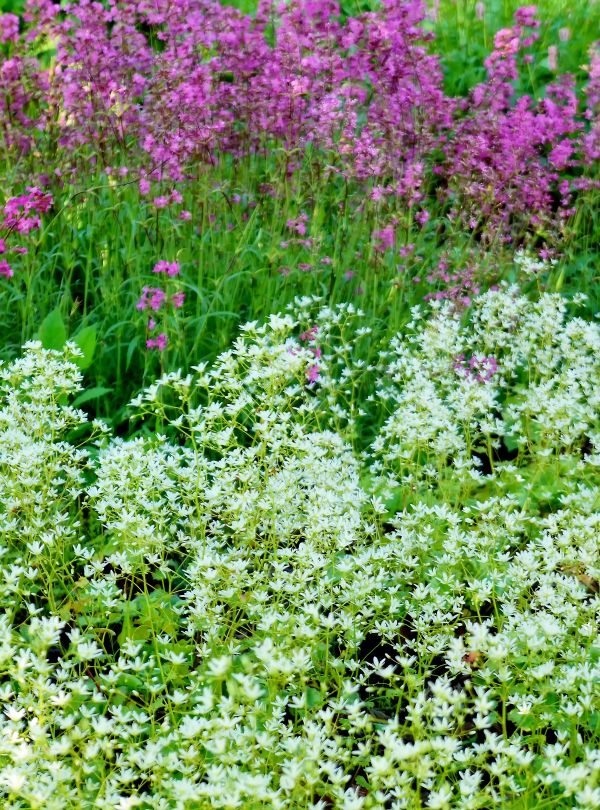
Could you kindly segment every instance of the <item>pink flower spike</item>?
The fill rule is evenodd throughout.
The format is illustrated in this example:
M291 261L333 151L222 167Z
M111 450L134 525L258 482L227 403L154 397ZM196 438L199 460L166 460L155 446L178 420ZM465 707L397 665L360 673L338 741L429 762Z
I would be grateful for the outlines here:
M169 203L169 199L164 196L159 196L154 198L153 202L154 206L158 209L163 209L167 207Z
M183 306L185 299L185 292L178 292L172 295L171 302L175 308L179 308Z
M164 351L166 347L167 343L167 335L164 333L160 333L157 337L155 342L156 348L160 351Z
M0 262L0 276L5 276L3 277L9 278L13 277L14 273L11 267L5 259L1 259Z

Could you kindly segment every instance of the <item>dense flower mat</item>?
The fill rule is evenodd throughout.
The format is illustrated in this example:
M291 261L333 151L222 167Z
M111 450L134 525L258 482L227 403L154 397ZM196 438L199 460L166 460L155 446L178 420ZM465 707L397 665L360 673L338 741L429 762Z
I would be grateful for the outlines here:
M596 808L600 802L598 738L598 598L600 327L570 314L562 297L545 293L534 303L507 285L477 298L467 318L443 303L414 309L410 327L381 349L377 367L360 362L361 341L374 339L362 313L347 305L332 309L306 297L287 313L244 326L236 342L211 365L165 375L132 402L130 438L119 437L69 404L81 386L77 346L57 353L32 343L0 372L0 554L0 803L7 808L266 808L462 808ZM371 405L353 397L359 381L370 388ZM380 428L369 423L373 403L387 415ZM374 436L366 451L355 450L370 431Z

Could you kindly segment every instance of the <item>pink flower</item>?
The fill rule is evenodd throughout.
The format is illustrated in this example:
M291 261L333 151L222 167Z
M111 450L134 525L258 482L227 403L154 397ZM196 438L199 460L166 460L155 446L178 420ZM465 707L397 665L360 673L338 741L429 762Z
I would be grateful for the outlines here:
M510 28L506 29L501 29L495 34L494 41L494 48L497 53L505 55L518 53L519 47L519 39L514 30Z
M491 380L498 368L495 357L482 355L481 356L473 355L470 360L469 363L470 368L476 379L480 382L487 382Z
M166 273L170 277L174 277L178 275L180 271L179 263L175 262L168 262L164 260L161 260L154 266L153 271L155 273Z
M160 333L154 338L149 338L146 342L146 348L150 349L154 348L161 352L165 350L167 343L167 335L164 333Z
M316 383L320 379L319 374L320 370L317 364L312 364L306 371L306 376L310 384Z
M187 221L191 220L192 216L191 212L187 210L182 210L179 215L179 219L183 221Z
M293 219L288 219L286 222L286 227L291 230L295 231L298 235L303 236L305 235L307 230L306 225L308 221L308 215L302 212L297 218Z
M373 232L373 237L376 243L374 248L379 252L383 252L393 247L395 239L394 227L391 224L382 229Z
M145 286L144 285L142 295L135 307L140 311L143 311L149 308L154 311L158 311L164 303L166 296L165 292L162 289Z
M5 259L0 259L0 276L3 276L7 278L10 278L15 274L11 267Z
M179 308L183 306L185 299L185 293L180 291L172 295L171 300L172 303L175 308Z
M536 19L537 12L537 8L534 4L529 6L525 6L518 8L515 12L515 20L520 25L530 27L539 27L539 23Z
M571 142L567 140L562 140L553 147L548 157L550 163L557 169L562 170L566 167L573 152L573 146ZM566 190L568 191L568 182Z
M154 206L158 209L163 209L167 207L169 203L169 198L165 196L159 196L154 198L153 202Z
M0 43L6 43L10 41L17 41L19 30L19 17L11 13L0 14Z
M478 382L484 383L490 381L498 369L496 358L492 356L479 355L473 354L467 363L464 354L460 354L455 359L453 366L455 370L459 375L470 378Z
M145 196L149 194L151 187L151 185L147 178L142 178L139 182L139 190L141 195Z
M309 342L315 340L318 332L318 326L314 324L311 328L300 334L299 339L302 342Z

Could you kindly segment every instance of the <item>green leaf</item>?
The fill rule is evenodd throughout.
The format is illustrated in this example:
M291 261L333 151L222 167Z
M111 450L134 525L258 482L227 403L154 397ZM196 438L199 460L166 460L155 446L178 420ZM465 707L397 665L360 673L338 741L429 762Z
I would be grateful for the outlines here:
M39 338L44 349L62 350L65 344L67 336L65 325L61 315L59 309L55 309L46 316L41 325L39 331Z
M79 407L86 402L100 397L112 391L112 388L108 388L101 386L95 386L82 392L72 403L75 408Z
M309 709L319 706L323 703L323 697L320 691L312 687L308 687L306 691L306 704Z
M80 330L72 339L75 344L79 347L84 356L76 359L76 363L80 370L86 370L92 363L96 345L96 338L97 332L95 326L88 326Z
M138 337L136 336L130 341L127 352L126 361L126 369L129 369L133 354L137 346L138 342Z

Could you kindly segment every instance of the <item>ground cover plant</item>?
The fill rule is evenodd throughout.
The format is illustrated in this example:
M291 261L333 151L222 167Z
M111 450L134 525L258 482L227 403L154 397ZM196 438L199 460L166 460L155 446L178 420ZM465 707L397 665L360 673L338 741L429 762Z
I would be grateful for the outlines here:
M27 1L0 4L0 529L0 806L10 808L330 808L591 809L600 805L599 612L600 333L597 289L600 131L600 4L546 0L537 8L505 1L433 0L250 2L235 7L206 0Z

